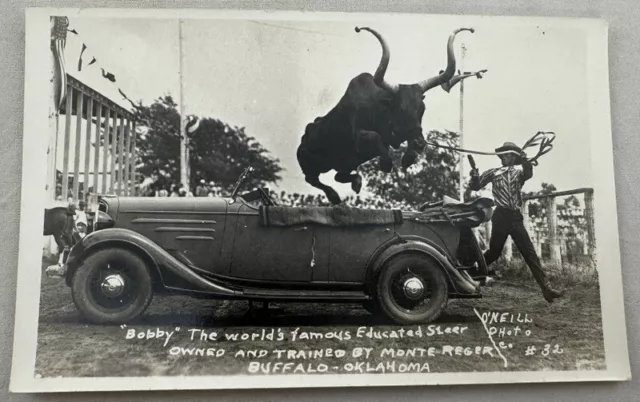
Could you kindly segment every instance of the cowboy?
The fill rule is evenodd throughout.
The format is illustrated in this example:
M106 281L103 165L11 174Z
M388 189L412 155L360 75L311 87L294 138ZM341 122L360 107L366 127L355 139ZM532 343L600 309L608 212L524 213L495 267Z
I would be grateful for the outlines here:
M502 163L502 167L490 169L479 175L478 169L471 170L470 190L478 191L491 182L493 196L496 206L492 219L492 230L490 240L489 249L485 252L484 257L488 266L498 259L502 253L503 248L508 236L512 238L528 266L534 278L539 285L546 301L550 303L557 298L562 297L562 293L552 288L548 279L542 268L539 258L523 223L521 190L525 182L533 176L533 166L522 149L512 142L506 142L500 147L495 150Z

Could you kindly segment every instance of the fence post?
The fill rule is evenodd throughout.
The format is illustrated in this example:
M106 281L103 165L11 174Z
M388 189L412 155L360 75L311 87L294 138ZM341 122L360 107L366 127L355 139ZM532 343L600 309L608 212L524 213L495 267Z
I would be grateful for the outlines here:
M86 118L86 130L85 145L84 178L84 190L83 192L85 201L89 191L91 174L90 168L91 146L92 130L93 122L92 124L93 110L93 99L91 96L87 96L87 105L85 114Z
M537 254L541 259L542 256L542 252L541 241L540 236L541 238L540 230L536 228L536 229L533 230L535 231L533 240L535 249Z
M110 167L110 175L109 188L110 194L116 194L116 175L115 173L116 169L117 149L118 125L118 115L116 110L114 108L112 116L112 129L109 136L111 154Z
M521 212L523 216L523 223L525 228L529 233L531 229L531 225L529 219L529 208L528 210L529 201L527 200L523 200L521 211Z
M547 216L548 236L550 251L550 255L552 264L558 267L562 266L561 265L561 256L560 249L557 232L557 209L555 199L556 198L552 196L547 198Z
M66 104L65 111L65 130L63 154L62 179L62 200L66 202L68 197L69 190L68 186L69 176L68 178L69 164L69 154L71 130L71 126L72 102L75 90L70 84L67 84Z
M538 252L539 247L539 243L538 238L530 219L529 210L529 200L523 200L523 204L521 210L523 217L523 224L531 240L535 250L538 255L540 255L539 250Z
M82 135L82 127L84 95L82 91L78 90L76 100L76 133L74 147L75 145L73 172L73 186L72 190L73 192L72 197L75 203L80 199L79 195L80 191L80 158Z
M123 182L124 196L131 196L130 166L131 166L130 156L131 144L131 121L129 117L127 117L125 127L125 147L123 151L124 159L123 157L124 171L122 180Z
M101 190L102 194L107 194L108 184L108 174L109 156L110 158L109 149L110 126L111 110L107 104L106 108L106 112L104 122L104 134L102 135L103 141L103 158L102 177Z
M484 239L488 250L490 244L490 240L492 228L492 223L491 221L487 221L485 224Z
M131 132L133 136L131 140L131 186L132 184L131 195L134 196L139 196L137 188L136 165L137 161L136 146L137 133L136 130L136 123L134 119L131 129Z
M96 194L100 192L99 187L99 181L100 159L100 137L102 129L101 127L102 123L102 104L98 101L96 101L96 116L95 139L95 147L94 154L95 152L94 163L93 190Z
M124 195L123 194L123 186L125 185L124 170L124 148L125 124L126 116L121 114L120 119L120 123L117 137L118 141L117 146L117 189L116 193L120 196Z
M513 243L511 237L508 237L506 241L505 242L503 254L504 261L507 263L510 263L512 259L513 253Z
M585 215L587 227L587 231L588 253L591 259L595 262L596 256L596 245L594 220L593 199L594 194L593 190L585 192Z

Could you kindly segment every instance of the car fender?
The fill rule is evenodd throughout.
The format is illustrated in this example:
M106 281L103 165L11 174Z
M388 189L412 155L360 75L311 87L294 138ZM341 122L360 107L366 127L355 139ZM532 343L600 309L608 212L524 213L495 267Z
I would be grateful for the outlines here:
M454 291L453 293L467 294L471 294L477 291L476 285L464 278L456 268L451 263L437 245L432 244L429 240L413 236L403 237L399 237L384 245L373 256L366 274L365 282L371 290L374 288L377 275L382 267L392 258L401 254L411 252L416 252L424 254L433 259L446 276L450 285Z
M132 230L120 228L108 228L91 233L85 237L72 248L66 262L67 266L66 281L69 285L75 271L79 268L86 257L98 250L110 247L124 247L138 253L149 263L164 287L169 287L164 278L169 274L177 277L199 290L233 296L236 292L207 280L198 275L150 239Z

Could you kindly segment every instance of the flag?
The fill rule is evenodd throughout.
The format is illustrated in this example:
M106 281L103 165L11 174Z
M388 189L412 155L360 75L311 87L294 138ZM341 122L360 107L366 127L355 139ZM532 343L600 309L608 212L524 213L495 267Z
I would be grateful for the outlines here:
M111 81L112 82L116 82L115 76L112 73L108 72L105 71L103 67L102 70L102 76L107 79Z
M51 49L54 55L55 62L54 69L54 100L56 113L59 111L66 96L67 85L65 63L64 51L66 44L67 27L69 23L68 18L64 17L52 17L53 23L51 34Z
M82 65L82 58L83 54L86 49L87 48L85 44L83 43L82 49L79 57L78 66L78 71L81 71Z
M132 106L132 107L137 110L140 108L119 88L118 89L119 93L120 93L124 100L128 101Z

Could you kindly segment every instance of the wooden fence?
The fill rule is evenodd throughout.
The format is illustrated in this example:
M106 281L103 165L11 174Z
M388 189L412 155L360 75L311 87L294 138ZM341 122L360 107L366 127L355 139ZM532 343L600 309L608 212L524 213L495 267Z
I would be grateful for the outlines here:
M571 190L554 192L549 194L528 196L524 196L522 210L525 225L539 256L543 259L557 266L561 266L563 262L577 260L582 257L594 262L596 258L596 246L593 202L594 192L592 188L580 188ZM577 196L582 195L584 207L577 211L578 217L584 219L584 233L573 233L568 237L561 229L565 229L572 224L566 222L567 216L561 216L558 212L558 198L565 197L573 195ZM535 220L529 216L529 207L531 202L539 202L546 210L546 215ZM503 257L506 261L510 261L516 252L512 241L509 237L503 252ZM483 239L486 247L488 247L491 229L491 222L483 226ZM569 247L570 242L581 244L578 249Z
M70 198L75 201L81 199L89 192L107 193L127 196L136 194L135 180L136 174L136 135L135 124L132 113L122 107L72 76L67 74L67 92L66 100L60 111L60 120L64 121L64 127L61 131L56 127L56 138L55 153L62 152L62 164L58 163L58 156L54 157L55 168L56 198L65 201ZM64 143L58 144L59 135L64 135ZM56 126L63 126L60 121Z

